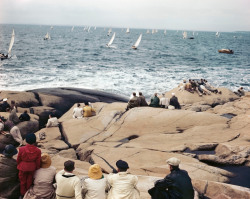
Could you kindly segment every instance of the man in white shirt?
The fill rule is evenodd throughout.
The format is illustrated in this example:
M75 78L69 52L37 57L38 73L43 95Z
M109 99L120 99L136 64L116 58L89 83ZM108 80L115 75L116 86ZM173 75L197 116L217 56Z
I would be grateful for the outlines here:
M83 108L81 108L79 103L78 102L77 107L76 106L73 110L73 118L79 118L77 119L82 118L83 118Z
M160 104L161 108L168 108L169 104L169 99L165 97L165 95L166 94L162 93L162 97L160 99Z
M58 127L59 123L57 117L54 117L51 113L49 116L49 119L46 125L47 129L49 127Z
M59 171L56 175L56 184L57 182L56 197L58 199L66 199L64 198L71 199L82 199L81 190L81 183L80 178L73 174L73 172L75 168L75 164L73 161L69 160L65 162L64 163L64 170Z

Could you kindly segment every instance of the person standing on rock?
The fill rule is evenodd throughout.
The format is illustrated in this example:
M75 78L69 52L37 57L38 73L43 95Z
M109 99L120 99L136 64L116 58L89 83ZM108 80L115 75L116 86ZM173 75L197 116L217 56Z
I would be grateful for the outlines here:
M65 162L64 163L64 170L59 171L56 175L56 181L57 185L56 192L56 198L59 199L82 199L81 190L81 183L80 178L73 174L73 172L75 168L75 162L70 160L69 160Z
M25 194L32 184L33 180L33 176L35 171L40 168L41 160L41 150L37 147L35 146L36 142L36 135L32 133L26 136L26 139L27 145L19 148L19 151L17 159L17 169L19 170L20 190L21 196L24 196Z
M51 159L48 153L43 153L41 156L41 168L35 171L34 177L33 184L30 188L26 193L23 199L53 199L56 197L55 193L55 189L53 185L54 179L55 179L56 171L55 167L51 166Z
M46 128L53 127L58 127L59 125L59 123L57 117L54 116L54 114L50 114L49 117L48 121L46 125Z
M83 117L83 109L79 106L81 106L79 102L77 105L78 106L74 108L73 111L73 118L75 118L79 119Z
M123 198L130 199L139 199L140 197L140 193L136 186L138 182L138 177L127 172L128 167L129 169L128 163L122 160L118 160L116 163L116 165L118 169L118 173L112 174L114 173L109 174L107 177L108 182L110 187L111 187L108 193L108 195L107 199L119 199Z
M94 164L89 167L88 175L89 177L84 180L83 185L82 192L86 194L85 195L84 199L106 199L106 191L108 187L106 178L104 178L101 168L98 164Z
M91 107L89 102L86 102L84 108L83 107L84 117L91 117L93 112L94 113L95 113L95 109L94 109Z
M177 158L173 157L165 161L168 163L169 167L171 173L164 178L164 179L156 181L154 187L148 191L152 198L153 199L194 199L194 190L192 184L191 179L186 171L184 170L179 169L180 160Z
M181 107L178 101L178 99L175 95L175 93L172 93L172 97L170 99L170 103L168 103L176 108L174 109L181 109Z
M0 198L6 198L11 199L18 198L20 194L20 185L18 179L18 173L16 160L12 157L17 154L17 150L14 146L10 144L5 146L5 150L3 152L3 156L1 153L0 156Z

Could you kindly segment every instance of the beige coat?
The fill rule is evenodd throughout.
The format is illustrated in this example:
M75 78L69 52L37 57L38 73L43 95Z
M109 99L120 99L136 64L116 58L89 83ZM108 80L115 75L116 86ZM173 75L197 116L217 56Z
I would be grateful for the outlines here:
M81 192L81 183L79 177L76 176L72 173L65 172L63 169L56 174L56 181L57 185L56 194L57 199L66 199L64 198L71 199L82 199Z
M34 184L26 193L23 199L54 199L55 197L55 190L53 186L53 182L56 174L56 170L55 167L51 166L48 168L41 168L37 170L36 171L34 175Z
M99 180L94 180L90 178L88 178L84 180L83 185L83 192L87 192L84 198L85 199L106 199L106 195L105 191L108 187L106 178L98 179Z
M47 129L49 127L58 127L59 123L57 118L55 117L51 118L50 118L47 123L46 125Z
M109 174L107 178L109 184L111 188L108 194L108 195L107 199L138 199L140 198L140 194L139 191L136 186L138 182L138 180L137 176L130 174L127 172L120 172L116 174Z

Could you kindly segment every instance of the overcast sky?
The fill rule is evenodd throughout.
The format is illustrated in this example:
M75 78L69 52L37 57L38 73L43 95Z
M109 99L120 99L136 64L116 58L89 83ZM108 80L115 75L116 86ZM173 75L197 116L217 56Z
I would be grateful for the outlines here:
M147 28L186 30L230 31L240 30L245 31L250 31L250 0L0 0L0 23L15 24L35 24L58 25L79 25L115 27Z

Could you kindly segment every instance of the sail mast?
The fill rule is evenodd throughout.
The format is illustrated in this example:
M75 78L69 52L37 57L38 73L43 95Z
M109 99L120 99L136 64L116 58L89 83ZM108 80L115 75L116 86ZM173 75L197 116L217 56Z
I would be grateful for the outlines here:
M15 37L14 28L12 34L12 35L10 43L8 52L8 56L12 55L11 54L11 51L14 43Z

